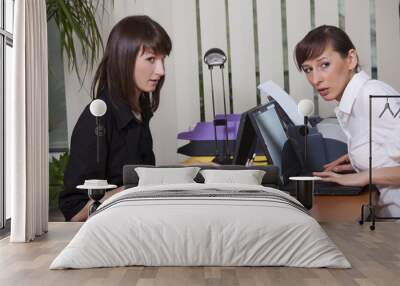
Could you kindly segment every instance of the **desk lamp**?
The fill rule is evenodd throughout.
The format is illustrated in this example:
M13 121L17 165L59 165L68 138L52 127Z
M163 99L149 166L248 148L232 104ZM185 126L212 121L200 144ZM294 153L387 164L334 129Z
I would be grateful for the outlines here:
M214 133L216 157L214 160L216 163L223 164L230 164L231 162L230 156L228 148L228 127L227 120L226 101L225 97L224 76L223 72L225 60L227 59L225 53L221 49L215 48L211 48L205 53L204 57L204 61L207 65L210 71L211 83L212 104L214 121L213 119L214 129ZM215 66L219 67L221 71L222 81L223 98L224 108L224 119L217 119L216 116L215 107L214 88L213 83L212 70ZM217 131L217 126L225 126L224 150L222 154L218 152Z
M96 138L97 157L97 163L99 163L99 149L100 151L99 137L105 135L105 128L101 125L100 118L102 116L106 113L107 109L107 107L104 101L100 99L96 99L91 102L91 103L89 108L92 115L95 116L96 120L96 126L95 130Z
M307 175L309 171L307 167L307 144L308 146L307 137L309 132L308 127L308 117L313 114L314 110L314 105L312 100L306 99L302 99L298 104L298 113L304 117L304 125L302 129L299 129L300 134L304 137L304 170L302 176L296 177L290 177L289 179L296 182L296 197L307 209L311 209L313 205L314 193L314 181L320 179L316 177L311 177Z
M84 184L76 187L79 189L87 189L89 198L94 201L89 208L89 216L94 212L95 212L99 205L101 204L100 201L103 197L107 189L118 187L114 185L109 185L106 180L101 180L95 179L93 180L85 180ZM98 165L100 161L100 155L99 157L100 149L100 137L105 135L105 128L101 125L100 118L102 116L106 113L107 107L104 101L100 99L95 99L90 103L89 109L91 113L96 119L96 127L94 131L96 135L96 158Z
M307 169L307 159L308 153L307 155L308 150L307 146L308 144L307 140L307 136L309 132L308 127L308 117L312 115L314 111L314 102L308 99L302 99L298 104L298 111L300 115L304 116L304 126L302 130L300 130L301 135L304 136L304 167L306 171Z

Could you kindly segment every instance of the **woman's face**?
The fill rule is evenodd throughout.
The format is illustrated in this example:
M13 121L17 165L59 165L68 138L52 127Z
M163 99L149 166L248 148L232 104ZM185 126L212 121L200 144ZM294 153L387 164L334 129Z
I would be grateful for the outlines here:
M153 92L156 88L160 80L165 74L164 63L165 55L156 54L151 50L144 50L141 48L136 59L134 71L134 76L136 87L138 92Z
M329 45L328 45L320 56L314 59L307 60L302 64L302 68L306 75L308 81L319 93L324 100L329 101L335 100L340 101L345 88L352 77L358 60L357 59L356 51L353 49L349 51L348 55L344 58Z

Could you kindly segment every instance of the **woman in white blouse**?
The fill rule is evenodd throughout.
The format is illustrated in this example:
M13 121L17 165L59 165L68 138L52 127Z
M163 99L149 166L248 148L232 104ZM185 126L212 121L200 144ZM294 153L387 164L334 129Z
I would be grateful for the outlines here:
M296 45L295 52L296 63L299 69L305 73L308 81L319 93L322 98L327 101L337 100L338 106L335 110L338 120L348 140L348 153L331 163L326 165L324 172L315 172L314 175L319 176L324 180L350 186L364 186L368 184L369 176L368 170L369 164L369 95L399 95L392 87L381 81L373 80L363 71L359 71L359 63L356 49L347 34L342 30L333 26L320 26L311 31ZM379 188L379 215L390 216L400 216L400 111L400 99L395 98L385 99L373 99L372 106L372 163L373 167L372 182ZM356 173L346 174L350 171L356 171Z

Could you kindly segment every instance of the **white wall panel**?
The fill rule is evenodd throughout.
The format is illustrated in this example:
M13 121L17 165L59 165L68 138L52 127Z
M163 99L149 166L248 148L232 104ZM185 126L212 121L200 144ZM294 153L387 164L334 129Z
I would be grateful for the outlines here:
M172 0L172 20L173 28L172 32L173 42L173 48L175 63L175 84L178 114L178 131L187 131L190 126L200 121L200 109L198 63L197 38L196 21L196 0Z
M339 26L339 22L338 1L336 0L315 0L315 23L316 27L323 25ZM337 105L336 101L326 101L318 95L319 115L324 118L334 115L334 109Z
M256 77L255 74L255 57L253 19L253 9L252 0L230 0L228 5L229 11L229 20L230 38L231 60L232 84L233 107L235 113L241 113L257 105Z
M177 101L175 85L175 67L174 63L176 58L176 54L173 48L170 56L166 59L165 64L166 76L163 88L160 95L160 104L151 121L150 125L153 137L154 151L156 158L156 164L169 164L178 163L177 151L177 140L176 138L178 130L177 123ZM174 44L172 17L172 0L146 0L144 3L143 13L159 23L167 32L171 38L171 39Z
M346 32L350 37L358 52L360 62L361 66L361 69L371 75L371 47L370 26L369 1L363 0L354 0L350 1L345 1L345 28Z
M202 58L206 51L211 48L221 48L227 55L227 38L226 23L225 0L199 0L200 12L201 43L202 49ZM203 62L202 66L204 87L204 98L205 118L207 121L212 120L212 103L211 88L210 73L207 66ZM215 101L216 113L222 114L224 110L223 107L222 79L221 73L218 68L214 68L213 75L213 79L215 95ZM229 104L228 64L226 63L224 72L226 101L228 110L230 109Z
M296 67L294 60L294 51L295 45L311 30L310 5L310 0L287 0L286 4L287 24L288 51L289 83L290 94L296 102L304 98L313 99L313 90L305 78L303 73L300 73Z
M113 17L113 22L116 23L123 18L128 16L135 15L143 14L144 12L144 1L146 0L134 0L136 1L128 0L116 0L118 1L113 1L114 3L114 7L109 8L110 13Z
M67 120L68 138L69 146L73 129L80 115L85 107L91 100L90 90L94 74L102 57L102 52L100 52L97 63L94 64L93 71L87 73L83 85L80 84L74 70L73 72L69 70L66 60L64 60L64 79L65 85L66 107ZM98 11L97 20L103 40L104 46L105 47L111 29L117 21L128 15L133 14L131 8L126 7L129 0L116 1L113 7L110 3L106 4L105 11L100 10ZM78 63L82 62L82 55L77 52ZM84 73L84 68L80 69L82 76ZM125 14L126 10L130 13Z
M399 0L387 0L383 1L376 1L375 7L376 11L376 33L377 57L378 79L386 82L395 88L400 94L400 81L399 77L400 59L400 48L399 13L398 15L399 4Z
M90 90L91 82L93 79L92 73L86 74L86 79L82 87L79 82L77 76L75 75L75 71L70 71L68 67L67 60L64 60L64 79L65 85L66 107L67 121L68 137L69 147L71 142L70 140L72 135L73 129L79 117L86 105L90 103L91 99L90 94ZM81 69L81 74L83 74L83 69ZM98 67L95 65L94 70Z
M339 26L338 2L337 0L336 0L314 0L315 2L315 23L316 27L322 25L326 25Z
M172 32L174 56L176 102L177 116L177 132L188 131L189 127L200 121L199 73L198 60L197 40L196 17L196 0L172 0ZM178 146L188 142L178 142ZM181 158L177 158L181 161Z
M261 83L271 80L283 88L284 84L283 57L282 31L281 0L257 0L257 22L258 38L259 60L260 82ZM266 97L262 95L261 102L266 103Z

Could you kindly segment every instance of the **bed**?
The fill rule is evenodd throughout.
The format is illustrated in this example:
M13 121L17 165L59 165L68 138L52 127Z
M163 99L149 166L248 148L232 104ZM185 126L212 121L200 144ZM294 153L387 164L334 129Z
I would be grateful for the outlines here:
M252 168L267 171L262 177L260 185L231 183L205 182L201 174L197 174L194 182L144 185L137 185L138 178L136 166L125 166L124 171L124 183L126 189L105 201L81 228L72 240L50 265L50 269L109 267L136 265L153 266L277 266L351 268L350 263L305 208L295 199L289 195L272 187L278 185L277 170L270 166ZM244 168L229 166L229 170ZM201 167L208 169L215 167Z

